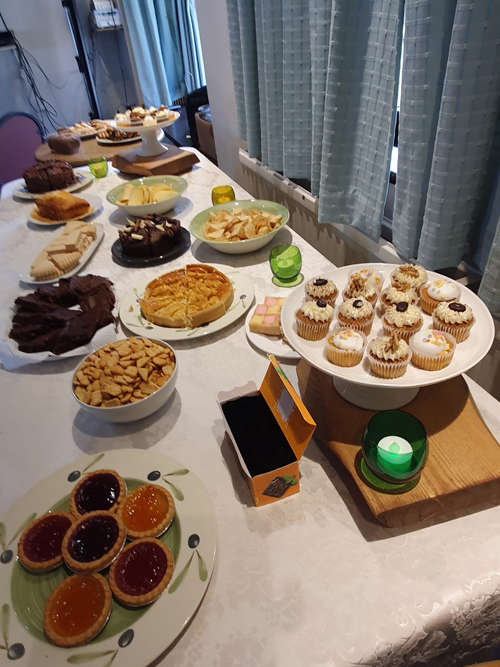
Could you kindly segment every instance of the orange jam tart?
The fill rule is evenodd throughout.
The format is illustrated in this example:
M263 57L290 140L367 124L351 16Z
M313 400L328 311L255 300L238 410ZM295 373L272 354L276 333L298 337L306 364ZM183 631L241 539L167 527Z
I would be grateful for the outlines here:
M64 647L70 647L83 644L94 638L105 626L110 615L112 603L112 596L108 583L100 574L91 575L75 575L64 580L52 592L45 605L43 621L44 631L52 643Z
M125 605L135 607L147 605L157 599L167 587L173 572L173 557L169 549L160 541L153 538L143 538L135 541L126 547L110 568L109 577L109 584L114 596Z
M133 539L148 537L158 537L171 525L175 512L175 504L172 496L166 489L154 484L145 484L130 492L127 496L120 509L120 516L125 526L128 538Z
M75 519L69 513L60 511L46 514L32 522L23 533L18 544L18 552L19 560L26 568L37 571L44 571L52 569L61 564L63 560L62 553L62 540Z
M84 477L75 487L70 497L70 511L77 518L88 513L96 511L105 511L116 512L120 504L126 496L127 489L123 479L117 472L110 470L98 470Z
M122 522L117 516L108 512L92 512L79 519L65 535L62 544L62 553L65 562L73 571L84 574L94 573L104 569L115 559L122 549L125 541L126 533Z

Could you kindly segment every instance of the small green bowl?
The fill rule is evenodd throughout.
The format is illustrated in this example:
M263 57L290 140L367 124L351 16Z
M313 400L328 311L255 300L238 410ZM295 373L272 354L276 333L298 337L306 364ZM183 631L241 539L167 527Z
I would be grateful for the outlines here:
M247 200L233 201L216 205L205 210L194 217L190 224L190 233L199 240L226 254L244 254L256 251L269 243L276 235L280 229L286 225L289 219L289 211L282 205L271 201L251 199ZM274 214L282 215L281 223L279 227L266 235L251 239L229 242L214 241L206 239L203 230L204 223L208 220L210 213L216 213L222 210L230 211L238 207L244 209L259 209Z
M107 201L124 211L124 213L134 216L138 216L150 214L162 214L172 209L188 186L187 181L183 178L176 176L166 176L158 176L144 177L125 182L111 190L106 196ZM131 206L118 203L122 196L126 185L139 186L139 185L150 186L156 185L164 182L179 194L167 200L155 203L136 206Z

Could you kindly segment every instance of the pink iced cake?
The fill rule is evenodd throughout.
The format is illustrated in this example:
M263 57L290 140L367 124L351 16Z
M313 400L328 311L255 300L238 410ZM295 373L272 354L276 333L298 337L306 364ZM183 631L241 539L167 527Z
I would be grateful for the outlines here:
M280 314L285 298L279 297L265 297L264 304L258 304L255 309L254 313L250 320L249 325L250 331L254 333L258 333L271 336L281 336L281 331Z

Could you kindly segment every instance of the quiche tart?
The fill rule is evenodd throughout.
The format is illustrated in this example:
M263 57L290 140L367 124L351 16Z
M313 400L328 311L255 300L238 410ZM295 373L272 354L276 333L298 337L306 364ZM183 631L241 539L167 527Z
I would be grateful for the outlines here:
M135 489L128 494L120 509L119 515L125 527L128 539L136 539L150 537L158 537L167 530L173 520L175 512L175 505L172 495L165 489L158 485L152 484L145 484Z
M90 512L103 511L116 512L120 504L124 499L127 492L126 485L123 479L117 472L110 470L98 470L82 478L72 491L70 498L70 510L73 515L78 518Z
M201 264L188 265L183 269L168 273L150 282L146 287L144 295L140 302L142 315L149 321L159 326L195 328L219 318L224 315L233 301L234 293L231 282L224 274L213 267Z
M122 604L133 607L144 606L154 601L165 591L172 577L174 565L173 557L170 551L163 542L152 538L144 538L133 542L126 547L110 568L109 577L109 584L114 595Z
M39 572L50 570L60 565L63 561L62 550L62 542L65 535L74 522L74 517L66 512L58 511L45 514L31 523L22 534L18 544L18 556L21 563L28 569Z
M85 574L98 572L110 565L122 549L126 538L125 528L119 517L108 512L101 511L89 513L80 518L64 536L62 544L62 554L65 562L71 570L78 573Z
M112 607L112 596L110 588L106 580L99 573L90 575L76 575L65 579L56 587L49 597L44 607L43 624L45 634L52 643L65 648L77 646L87 643L97 635L105 626L109 618Z

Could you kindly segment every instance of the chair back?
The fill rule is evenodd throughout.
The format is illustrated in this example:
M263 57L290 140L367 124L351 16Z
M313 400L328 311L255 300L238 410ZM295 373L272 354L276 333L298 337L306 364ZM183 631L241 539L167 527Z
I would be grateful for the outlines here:
M43 143L43 129L40 123L35 117L23 112L14 112L4 115L0 120L0 184L22 177L24 170L36 162L34 155L36 148Z

